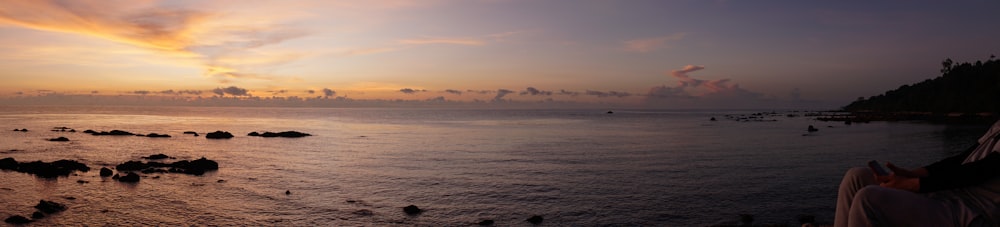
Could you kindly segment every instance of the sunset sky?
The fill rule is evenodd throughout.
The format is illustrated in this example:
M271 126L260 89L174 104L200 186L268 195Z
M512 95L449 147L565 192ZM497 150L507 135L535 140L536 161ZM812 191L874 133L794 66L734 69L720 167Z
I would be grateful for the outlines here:
M244 1L75 1L5 0L0 8L0 97L34 96L47 94L206 97L341 97L353 99L419 100L613 103L656 108L776 106L840 107L860 96L876 95L890 89L938 76L941 61L949 57L958 62L984 60L1000 52L1000 1L832 1L828 2L808 1L530 0Z

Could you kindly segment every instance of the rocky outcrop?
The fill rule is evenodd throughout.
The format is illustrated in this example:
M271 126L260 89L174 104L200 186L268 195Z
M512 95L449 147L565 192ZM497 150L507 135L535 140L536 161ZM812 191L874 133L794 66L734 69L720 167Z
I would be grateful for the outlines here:
M214 131L216 132L207 133L206 136L207 139L229 139L234 137L231 133L224 131Z
M218 163L203 157L199 159L190 161L184 160L171 163L152 162L130 161L117 165L116 168L119 171L137 171L145 173L181 173L195 175L201 175L209 171L213 171L218 170Z
M294 131L287 131L275 133L276 132L268 132L266 131L262 133L254 132L249 133L248 136L270 137L296 138L302 137L311 136L311 134Z
M51 214L63 211L64 211L68 208L66 206L55 202L43 200L40 200L38 204L35 207L37 210L43 213L47 214Z
M531 217L525 220L528 221L528 222L536 225L542 223L544 219L542 216L541 216L536 215Z
M155 138L170 138L171 136L166 134L150 133L151 134L147 134L146 137Z
M12 224L27 224L33 222L33 220L27 218L19 215L15 215L5 219L4 222Z
M100 170L100 176L103 177L107 177L112 175L113 173L113 171L112 170L105 167L102 167Z
M48 139L48 141L59 142L66 142L71 141L68 138L64 137L57 137L59 138L54 138Z
M135 134L133 133L121 130L113 130L109 132L107 131L102 131L98 132L93 130L88 129L83 132L89 134L96 136L107 136L105 135L114 136L134 136Z
M86 165L76 161L70 160L60 160L49 163L40 161L28 162L21 163L11 158L0 159L0 169L9 170L36 175L36 176L46 178L55 178L61 176L67 176L76 171L86 172L90 170Z
M129 173L125 176L119 177L117 180L121 182L132 183L136 183L140 181L140 176L137 174L133 173Z
M418 207L414 205L411 205L404 207L403 210L406 214L411 215L416 215L422 213L422 210Z
M156 154L154 155L146 156L142 157L143 159L156 160L172 158L164 154Z

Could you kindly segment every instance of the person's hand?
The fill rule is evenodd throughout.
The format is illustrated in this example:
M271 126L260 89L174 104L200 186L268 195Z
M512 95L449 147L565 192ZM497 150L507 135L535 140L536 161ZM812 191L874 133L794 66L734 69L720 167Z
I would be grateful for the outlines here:
M886 166L894 173L899 176L912 177L923 177L927 175L927 173L926 169L922 168L914 169L912 170L903 168L896 166L890 162L886 162Z
M920 178L916 177L898 175L894 172L886 176L876 176L882 187L892 188L914 192L919 192L920 186Z
M907 169L896 166L890 162L886 162L886 165L895 175L909 177L917 177L916 174L911 171Z

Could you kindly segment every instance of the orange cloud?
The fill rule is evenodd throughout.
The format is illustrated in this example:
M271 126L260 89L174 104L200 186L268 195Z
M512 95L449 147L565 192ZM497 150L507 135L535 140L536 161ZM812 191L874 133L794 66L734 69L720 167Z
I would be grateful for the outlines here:
M412 39L400 40L399 43L404 44L446 44L461 45L478 46L483 45L487 42L479 39L463 38L424 38L422 39Z
M222 15L192 10L157 6L154 2L134 1L112 2L91 0L71 1L37 0L12 0L0 5L0 24L7 24L31 29L89 36L181 57L200 59L207 75L225 81L229 78L241 78L270 79L264 76L248 76L256 73L242 72L236 64L229 63L228 56L246 56L248 50L278 43L305 35L305 33L291 29L282 29L265 26L252 27L216 25Z

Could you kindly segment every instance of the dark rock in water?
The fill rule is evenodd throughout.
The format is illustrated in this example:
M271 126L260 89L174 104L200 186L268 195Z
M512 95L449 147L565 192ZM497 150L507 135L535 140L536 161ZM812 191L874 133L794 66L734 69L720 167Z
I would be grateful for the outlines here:
M4 169L13 170L24 173L33 174L40 177L47 178L54 178L60 176L67 176L76 171L86 172L90 170L86 165L72 160L60 160L49 163L38 161L21 163L17 163L13 158L6 158L0 161L0 169ZM8 167L17 166L13 169Z
M182 133L185 134L192 134L192 135L197 137L198 136L200 135L196 132L192 131L186 131Z
M157 160L162 159L166 159L170 158L170 157L164 154L157 154L153 155L142 157L144 159Z
M807 129L808 132L815 132L819 130L812 125L809 125Z
M40 219L45 217L45 214L39 211L36 211L31 214L32 219Z
M137 134L135 134L130 132L119 130L113 130L109 132L106 131L96 132L92 130L88 130L84 132L96 136L103 136L107 135L114 136L133 136Z
M26 132L29 130L25 128L21 128L23 129L15 129L12 131Z
M714 117L712 117L711 116L710 121L716 121L718 120Z
M140 176L134 173L130 173L125 176L118 178L117 180L121 182L133 183L141 181L140 180Z
M536 215L531 217L525 220L529 222L529 223L536 224L536 225L541 223L542 221L543 223L544 218L540 216Z
M81 184L85 184L90 182L89 181L81 180L77 180L77 183Z
M59 138L53 138L47 140L49 141L60 142L64 142L71 141L68 138L64 137L57 137Z
M361 216L370 216L374 214L371 210L364 209L360 209L362 210L359 210L352 212L353 214Z
M227 139L235 137L230 133L225 131L216 131L214 132L213 132L206 134L206 138L209 139Z
M218 170L218 163L214 161L206 159L207 158L203 157L201 158L190 162L190 166L187 168L191 168L202 169L207 171L210 170Z
M114 174L112 177L112 179L116 180L120 179L120 175L118 174Z
M155 138L169 138L172 136L165 134L149 133L151 134L147 134L146 137Z
M294 131L283 131L285 132L280 132L276 133L272 132L266 132L262 133L252 132L247 135L249 136L272 137L296 138L310 136L311 136L311 134Z
M15 215L5 219L4 222L12 224L25 224L30 223L33 221L25 217L19 215Z
M485 226L489 226L494 224L495 223L494 220L492 220L486 219L488 220L479 221L481 222L477 223L478 225Z
M150 167L149 165L144 163L140 161L127 161L127 162L117 165L116 168L119 171L139 171Z
M116 168L120 171L140 171L144 173L180 173L196 175L201 175L208 171L218 170L218 163L214 161L203 158L191 161L184 160L171 163L150 162L146 163L139 161L130 161L117 165ZM155 156L160 157L157 155L153 155L149 157Z
M38 204L35 207L37 210L46 214L50 214L59 212L63 211L67 209L66 206L55 202L40 200Z
M0 169L7 170L17 170L19 166L19 164L15 159L8 157L9 158L0 159Z
M291 193L290 190L286 190L285 194L288 195L292 194Z
M754 220L754 216L751 214L739 214L741 224L747 226L751 226Z
M799 215L798 218L799 223L802 225L815 223L815 216L811 215Z
M87 129L89 130L85 130L84 133L90 134L94 134L99 133L93 130Z
M403 210L406 214L410 215L414 215L419 214L423 211L421 209L414 205L411 205L404 207Z

